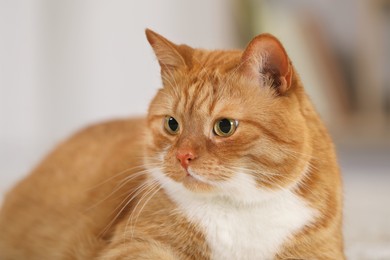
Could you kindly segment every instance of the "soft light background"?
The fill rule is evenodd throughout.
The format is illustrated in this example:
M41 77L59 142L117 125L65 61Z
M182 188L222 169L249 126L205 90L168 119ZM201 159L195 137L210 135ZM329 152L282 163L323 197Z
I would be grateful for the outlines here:
M346 252L349 259L390 259L390 4L389 0L347 0L339 1L319 0L315 1L295 0L290 1L270 0L206 0L188 1L174 0L156 1L40 0L0 0L0 197L31 169L56 144L77 130L90 124L111 119L145 114L149 102L160 85L158 65L144 36L144 28L149 27L177 43L186 43L195 47L214 48L243 48L252 37L262 32L271 32L280 38L301 75L308 92L329 127L337 145L345 186L345 228Z

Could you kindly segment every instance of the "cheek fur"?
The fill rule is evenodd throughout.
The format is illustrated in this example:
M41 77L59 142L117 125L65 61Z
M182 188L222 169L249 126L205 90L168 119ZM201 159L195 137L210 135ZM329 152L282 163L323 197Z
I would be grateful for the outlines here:
M290 144L279 142L273 138L265 135L254 147L243 159L243 164L255 177L259 187L263 187L273 189L283 189L300 181L303 176L303 172L308 165L311 158L310 153L306 148L305 142Z

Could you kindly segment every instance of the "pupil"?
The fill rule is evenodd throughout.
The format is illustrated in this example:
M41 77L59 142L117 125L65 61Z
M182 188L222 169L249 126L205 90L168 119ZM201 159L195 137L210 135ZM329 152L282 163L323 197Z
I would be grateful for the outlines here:
M219 122L219 127L221 131L222 132L226 134L230 132L231 128L232 128L231 123L228 119L224 119Z
M168 123L170 129L175 132L178 128L178 122L172 117L170 117Z

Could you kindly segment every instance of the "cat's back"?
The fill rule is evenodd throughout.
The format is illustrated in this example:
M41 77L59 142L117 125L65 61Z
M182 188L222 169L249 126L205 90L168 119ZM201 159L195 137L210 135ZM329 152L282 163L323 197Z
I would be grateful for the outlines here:
M123 198L125 192L136 188L143 180L142 172L142 144L145 121L140 119L114 121L92 126L85 129L76 134L67 141L61 144L26 178L16 185L6 196L0 212L0 259L33 259L72 258L76 255L82 255L86 258L91 257L90 253L104 242L105 237L109 236L111 230L115 225L115 221L109 225L110 221L121 210L115 208ZM47 249L51 246L53 255L47 255ZM136 177L129 182L130 176ZM43 251L41 245L46 245ZM46 255L40 255L44 250ZM116 220L121 220L119 215Z

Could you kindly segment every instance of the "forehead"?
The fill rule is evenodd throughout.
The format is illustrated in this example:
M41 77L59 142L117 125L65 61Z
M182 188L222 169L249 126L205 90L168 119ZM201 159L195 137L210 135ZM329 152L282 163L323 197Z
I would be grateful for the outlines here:
M164 87L159 92L149 110L151 115L169 115L183 118L184 119L205 118L216 119L216 117L228 117L238 119L245 113L247 117L249 112L253 113L259 104L265 104L262 100L262 96L267 95L259 86L246 81L246 78L241 76L239 70L241 52L235 52L215 51L211 52L203 51L198 51L194 54L190 68L167 72L162 75Z
M230 107L242 103L243 98L240 84L237 84L237 80L234 80L234 72L226 73L221 73L217 71L212 71L205 69L195 74L191 73L185 76L176 79L176 84L165 86L164 90L171 98L171 108L174 113L179 114L192 116L213 115L222 109L226 111Z
M237 51L212 51L196 50L193 55L190 67L175 74L173 79L177 86L172 86L172 81L163 83L168 90L171 86L171 92L174 91L176 104L173 106L176 110L189 113L194 112L202 112L210 114L215 110L222 100L231 100L233 97L234 88L232 88L232 80L236 73L240 60L241 52Z

